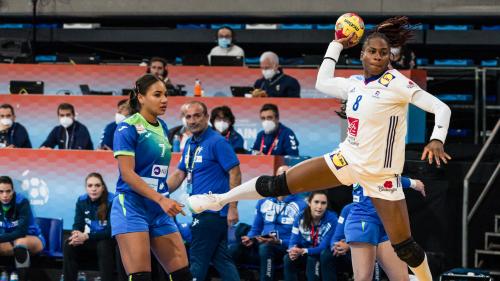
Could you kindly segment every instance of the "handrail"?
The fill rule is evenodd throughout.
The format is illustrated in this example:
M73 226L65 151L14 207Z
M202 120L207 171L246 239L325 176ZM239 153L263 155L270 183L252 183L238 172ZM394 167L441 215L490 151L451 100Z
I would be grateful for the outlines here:
M463 181L464 186L463 195L462 225L462 266L467 267L468 241L468 232L467 234L469 220L473 213L477 208L476 204L471 211L471 215L469 218L469 213L468 209L469 203L469 180L472 175L475 171L494 138L500 129L500 118L496 124L491 134L483 146L478 155L472 164L467 173ZM487 188L488 190L493 181L492 177L497 175L499 168L500 164L498 164L496 169L492 176L489 180L487 184ZM482 200L483 194L481 194L478 200Z

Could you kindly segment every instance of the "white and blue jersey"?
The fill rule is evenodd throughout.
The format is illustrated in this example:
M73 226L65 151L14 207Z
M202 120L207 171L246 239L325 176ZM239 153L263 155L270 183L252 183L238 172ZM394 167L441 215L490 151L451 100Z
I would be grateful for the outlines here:
M289 244L289 248L296 246L300 248L306 248L309 255L319 255L321 251L327 248L337 225L338 218L335 212L327 210L320 221L321 222L317 225L305 228L302 226L304 211L295 219Z
M295 195L290 195L285 197L283 201L279 201L277 198L271 197L265 198L258 201L255 210L255 218L251 229L248 233L247 236L251 238L262 235L268 235L272 232L276 233L279 240L280 238L282 245L288 245L291 235L293 224L296 217L308 206L303 197Z
M149 187L168 197L168 187L166 183L168 168L171 158L171 146L168 140L168 129L164 121L158 119L158 125L153 125L146 121L142 115L136 113L119 124L115 130L114 141L114 156L133 156L135 161L134 171ZM148 231L153 238L178 231L173 219L166 214L157 203L136 193L122 178L121 173L117 183L117 195L113 202L111 216L112 235L134 232L141 232Z

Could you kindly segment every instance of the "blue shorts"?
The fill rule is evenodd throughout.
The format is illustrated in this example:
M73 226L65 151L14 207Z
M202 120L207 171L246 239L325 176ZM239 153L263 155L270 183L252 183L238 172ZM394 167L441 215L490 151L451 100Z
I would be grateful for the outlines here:
M142 196L132 192L128 192L126 193L120 193L116 195L113 201L110 217L111 222L112 236L120 234L136 232L149 232L151 237L158 237L179 231L173 218L167 215L158 204Z
M371 222L361 221L353 221L347 220L344 231L345 233L347 243L353 242L366 243L376 246L381 243L387 241L389 239L384 229L383 225Z

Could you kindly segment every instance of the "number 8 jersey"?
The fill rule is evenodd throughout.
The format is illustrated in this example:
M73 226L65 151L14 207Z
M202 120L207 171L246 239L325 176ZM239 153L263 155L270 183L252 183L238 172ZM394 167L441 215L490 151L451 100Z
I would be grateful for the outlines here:
M407 128L407 118L408 106L414 93L420 89L416 84L404 76L399 71L392 69L378 76L366 79L360 75L350 76L344 90L347 94L346 112L348 124L347 139L339 145L343 155L351 167L360 173L366 175L389 175L400 174L403 168L405 155L405 140Z
M168 189L165 184L168 173L168 167L171 157L171 146L167 138L168 130L166 123L158 118L159 123L157 126L153 125L146 121L142 115L136 113L125 120L118 125L115 131L114 138L114 156L126 155L135 157L135 166L134 171L153 189L165 195L168 195ZM117 192L123 193L133 191L133 190L127 183L123 181L120 173L117 184Z

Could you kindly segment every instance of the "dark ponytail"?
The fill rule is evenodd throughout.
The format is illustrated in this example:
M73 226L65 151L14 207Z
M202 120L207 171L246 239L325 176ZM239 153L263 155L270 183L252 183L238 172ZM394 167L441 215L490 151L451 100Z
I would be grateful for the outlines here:
M150 86L159 81L163 83L165 83L160 79L152 74L146 74L142 76L135 82L134 90L130 93L129 102L131 108L132 114L134 114L140 111L141 107L141 106L138 100L138 95L146 95L147 92Z
M363 45L363 49L366 47L367 43L370 39L377 38L381 38L385 40L391 47L400 47L405 45L414 35L414 31L410 25L408 17L404 16L399 16L390 18L377 25L372 32L372 33L368 35Z
M309 204L309 206L308 207L304 209L304 213L302 221L302 227L305 229L310 229L312 224L313 224L313 220L311 211L311 207L310 205L314 196L319 194L324 195L327 197L327 192L325 191L314 191L308 196L307 200ZM327 203L328 205L328 201L327 199Z
M104 221L107 219L108 203L109 192L102 176L102 175L96 172L92 172L86 177L85 181L85 185L87 184L87 180L92 177L98 178L100 181L103 187L103 192L98 200L99 202L97 213L97 216L100 221Z

